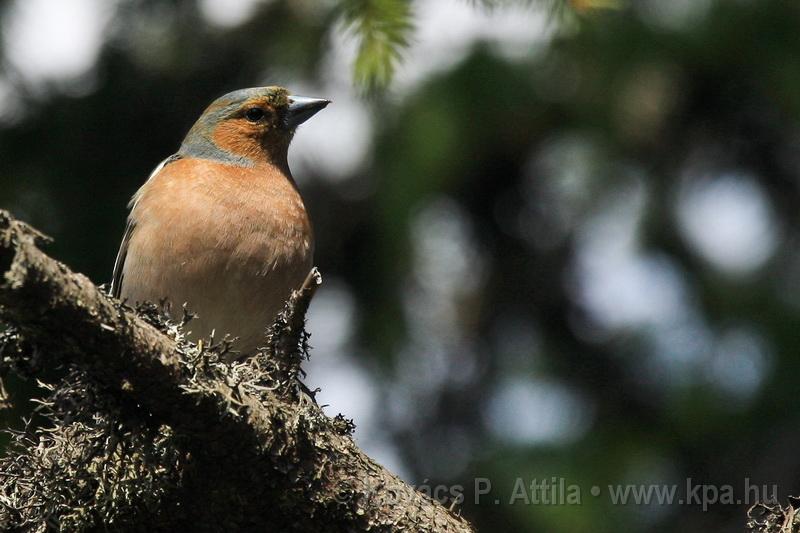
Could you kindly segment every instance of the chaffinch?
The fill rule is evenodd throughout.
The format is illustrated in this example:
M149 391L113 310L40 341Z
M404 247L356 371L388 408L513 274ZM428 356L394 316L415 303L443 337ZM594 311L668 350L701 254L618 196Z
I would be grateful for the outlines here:
M239 338L232 347L242 355L252 354L264 341L265 330L281 309L291 290L299 287L312 266L314 244L312 226L287 162L288 148L296 127L326 106L329 100L294 96L279 86L236 90L217 99L205 111L189 131L177 153L160 163L132 199L125 234L114 266L111 294L131 302L166 300L173 308L185 304L199 316L189 324L194 340L215 330L218 336L227 333Z

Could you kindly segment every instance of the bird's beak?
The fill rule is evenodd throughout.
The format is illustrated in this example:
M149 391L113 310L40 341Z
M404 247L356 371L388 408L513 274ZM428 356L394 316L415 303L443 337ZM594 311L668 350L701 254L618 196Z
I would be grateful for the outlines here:
M319 111L327 106L331 102L325 99L297 96L293 95L289 97L289 105L286 120L286 124L289 129L293 129L306 121Z

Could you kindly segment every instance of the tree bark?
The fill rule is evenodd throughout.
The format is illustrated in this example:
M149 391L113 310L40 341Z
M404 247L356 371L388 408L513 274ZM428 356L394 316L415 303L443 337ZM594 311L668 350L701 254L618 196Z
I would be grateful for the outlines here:
M226 363L226 343L213 340L195 345L183 340L181 323L165 322L151 310L143 316L103 293L87 278L46 255L36 246L46 240L40 233L0 210L0 320L13 328L4 334L3 368L39 376L62 366L65 375L44 404L53 426L21 433L0 465L0 522L7 528L159 529L293 531L473 531L468 522L412 488L364 454L349 436L353 426L341 417L328 418L296 378L307 347L303 316L320 278L315 271L294 294L269 331L263 353L245 361Z

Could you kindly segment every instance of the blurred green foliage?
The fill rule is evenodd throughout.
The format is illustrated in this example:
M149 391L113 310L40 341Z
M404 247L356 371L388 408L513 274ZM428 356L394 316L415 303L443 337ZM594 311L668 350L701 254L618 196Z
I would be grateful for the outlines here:
M354 33L359 42L357 55L354 64L354 80L368 89L383 88L391 81L397 61L401 58L402 51L408 44L409 35L413 29L411 17L411 3L403 0L342 0L340 7L346 28Z

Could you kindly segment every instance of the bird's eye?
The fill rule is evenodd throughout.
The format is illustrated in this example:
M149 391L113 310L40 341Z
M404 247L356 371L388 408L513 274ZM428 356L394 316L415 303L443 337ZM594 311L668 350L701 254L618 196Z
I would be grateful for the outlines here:
M256 107L245 110L245 118L249 121L253 122L257 122L261 120L265 117L265 112L263 109Z

